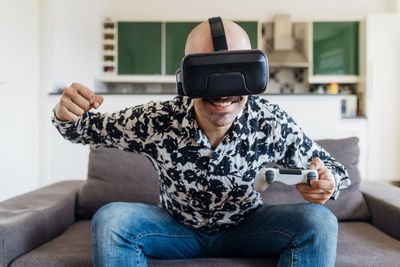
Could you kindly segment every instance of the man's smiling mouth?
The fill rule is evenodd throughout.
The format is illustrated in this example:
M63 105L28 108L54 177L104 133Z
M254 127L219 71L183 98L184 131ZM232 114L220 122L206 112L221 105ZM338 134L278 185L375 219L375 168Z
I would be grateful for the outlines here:
M241 101L242 100L242 96L232 96L228 97L221 97L207 98L203 98L202 100L213 105L220 107L225 107L230 105L233 103L237 103Z

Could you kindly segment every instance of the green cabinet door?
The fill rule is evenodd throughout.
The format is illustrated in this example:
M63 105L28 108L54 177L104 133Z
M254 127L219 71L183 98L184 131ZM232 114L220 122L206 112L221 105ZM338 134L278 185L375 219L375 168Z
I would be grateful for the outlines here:
M161 74L161 22L118 22L118 74Z
M257 47L258 40L257 35L258 24L257 21L234 21L238 24L246 31L249 37L251 43L251 47L254 49L258 48Z
M314 75L359 75L359 22L315 22L313 25L313 61L314 65L313 70Z
M175 74L175 72L180 66L181 61L184 55L184 49L186 38L188 34L199 22L167 22L166 25L166 74L168 75Z

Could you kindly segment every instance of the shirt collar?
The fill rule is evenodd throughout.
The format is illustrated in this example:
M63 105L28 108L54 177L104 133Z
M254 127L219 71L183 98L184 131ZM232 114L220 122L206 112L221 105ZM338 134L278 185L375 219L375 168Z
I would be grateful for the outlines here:
M239 138L244 140L248 138L249 133L249 126L248 124L250 111L249 113L249 101L251 101L251 96L249 96L247 101L245 105L239 113L233 122L232 126L229 132L228 131L228 136L232 139L234 139Z
M182 124L181 133L188 138L195 138L196 133L197 121L195 124L195 112L194 110L193 99L189 97L183 97L183 104L181 112L185 113L184 118L183 116Z

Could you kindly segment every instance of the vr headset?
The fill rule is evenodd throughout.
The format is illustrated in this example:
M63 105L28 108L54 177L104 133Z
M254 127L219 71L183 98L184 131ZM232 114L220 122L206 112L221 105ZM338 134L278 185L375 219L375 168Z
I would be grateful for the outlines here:
M246 95L263 93L266 89L269 75L268 68L268 61L266 55L260 50L255 49L247 50L243 50L227 51L227 44L221 17L209 18L210 28L215 52L205 53L190 54L184 57L181 62L181 68L176 71L177 90L179 95L188 96L194 98L221 97Z

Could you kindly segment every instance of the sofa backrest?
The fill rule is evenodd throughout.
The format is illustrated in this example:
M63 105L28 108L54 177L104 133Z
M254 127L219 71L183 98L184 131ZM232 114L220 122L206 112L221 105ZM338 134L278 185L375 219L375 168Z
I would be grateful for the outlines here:
M157 205L159 200L159 188L157 174L149 159L142 155L104 147L96 148L91 147L89 159L88 177L86 182L79 192L78 197L77 215L79 219L90 219L97 210L102 206L108 203L117 201L132 202L139 202ZM358 188L360 181L359 171L357 166L359 157L358 138L354 137L350 138L333 140L317 140L317 142L329 152L335 158L345 166L348 170L352 184L350 188L342 191L339 196L338 200L330 200L325 204L337 216L339 220L367 220L369 217L368 208ZM290 186L276 183L271 186L262 195L262 199L266 202L284 203L285 202L300 202L304 201L300 194L296 190L295 186Z
M78 194L77 216L81 219L90 219L99 208L107 203L119 201L128 202L139 202L157 205L159 201L159 186L157 174L149 159L143 155L105 147L95 148L91 147L90 150L87 181L80 190Z

